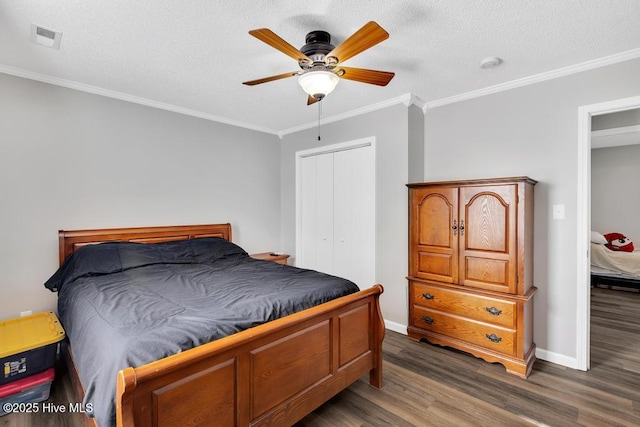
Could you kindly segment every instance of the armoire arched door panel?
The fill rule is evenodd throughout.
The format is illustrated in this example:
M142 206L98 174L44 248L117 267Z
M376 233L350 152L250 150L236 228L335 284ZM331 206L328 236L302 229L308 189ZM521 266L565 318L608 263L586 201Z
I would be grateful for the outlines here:
M450 187L441 187L437 188L421 188L411 193L411 199L410 206L417 211L411 214L410 229L410 243L411 249L410 253L415 255L410 259L411 267L411 274L417 277L451 283L456 283L458 279L458 226L458 188Z
M459 219L460 229L459 270L460 284L499 292L516 293L517 281L517 249L516 245L517 231L517 184L512 184L487 186L469 186L460 188L461 209Z

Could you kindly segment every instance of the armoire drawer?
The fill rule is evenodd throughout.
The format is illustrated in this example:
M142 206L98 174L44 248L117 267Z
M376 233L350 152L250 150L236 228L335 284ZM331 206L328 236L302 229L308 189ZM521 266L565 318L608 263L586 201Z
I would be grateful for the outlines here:
M426 308L445 312L509 328L516 328L516 302L475 295L470 293L411 281L411 303Z
M419 306L414 306L412 312L411 325L423 329L435 332L505 354L511 355L515 355L516 351L516 331L488 324L457 316L450 315L439 311L427 309Z

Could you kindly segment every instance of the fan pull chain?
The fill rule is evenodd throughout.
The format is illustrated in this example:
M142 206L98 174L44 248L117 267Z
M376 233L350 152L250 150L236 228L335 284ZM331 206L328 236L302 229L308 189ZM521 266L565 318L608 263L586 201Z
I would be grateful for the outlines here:
M317 104L318 104L318 141L322 140L321 139L320 132L320 127L322 108L321 109L322 101L321 99Z

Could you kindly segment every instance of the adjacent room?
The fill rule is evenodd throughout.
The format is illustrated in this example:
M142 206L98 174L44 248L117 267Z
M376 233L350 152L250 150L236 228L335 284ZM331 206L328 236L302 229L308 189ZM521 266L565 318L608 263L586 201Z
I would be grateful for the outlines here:
M637 320L640 309L640 272L639 251L635 250L634 240L638 242L640 231L634 213L640 200L640 193L635 186L623 184L638 181L638 167L640 160L640 108L595 116L592 120L591 169L591 226L590 263L592 292L591 299L591 325L592 337L598 337L603 345L595 345L591 348L592 364L597 363L607 366L611 374L625 376L629 370L635 370L638 366L636 356L640 348ZM628 343L621 346L617 343Z
M276 425L280 426L441 425L640 425L640 193L640 3L633 0L552 2L363 0L191 2L151 1L90 3L1 0L0 5L0 271L1 426Z

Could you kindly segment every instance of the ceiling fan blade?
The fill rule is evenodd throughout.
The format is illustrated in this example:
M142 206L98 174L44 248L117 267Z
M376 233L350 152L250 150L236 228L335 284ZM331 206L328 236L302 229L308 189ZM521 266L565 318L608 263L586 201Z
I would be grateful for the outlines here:
M263 78L255 80L244 82L243 83L243 84L251 86L268 82L281 79L295 76L299 74L299 72L287 72L289 73L285 73L273 76Z
M318 99L308 94L307 105L311 105L319 101Z
M257 38L267 44L284 53L299 62L301 61L310 63L314 62L308 57L276 34L272 31L266 28L257 29L249 31L249 34Z
M396 74L392 72L346 67L338 67L338 74L341 78L381 86L386 86ZM340 74L340 70L344 70L344 74Z
M333 57L337 58L338 62L343 62L369 48L385 40L389 37L388 33L374 21L370 21L348 38L326 55L328 57Z

